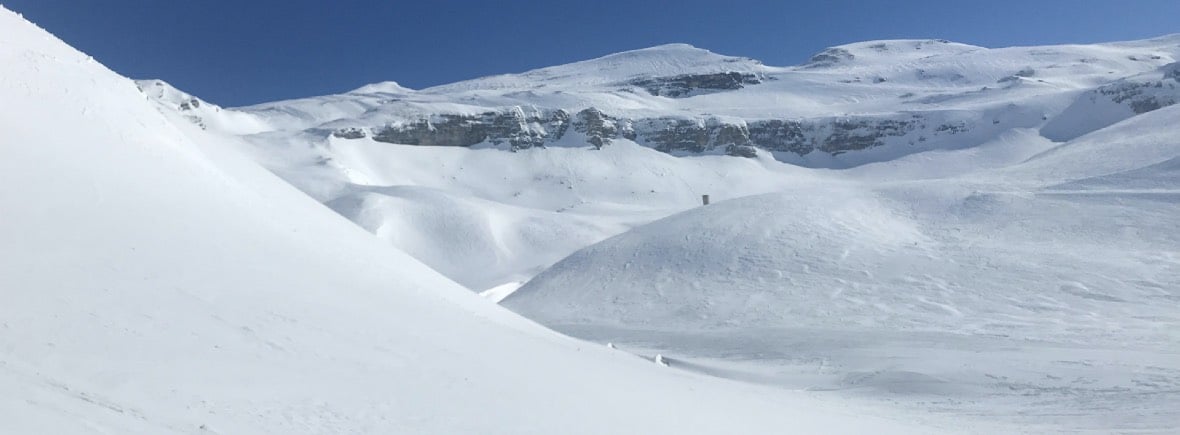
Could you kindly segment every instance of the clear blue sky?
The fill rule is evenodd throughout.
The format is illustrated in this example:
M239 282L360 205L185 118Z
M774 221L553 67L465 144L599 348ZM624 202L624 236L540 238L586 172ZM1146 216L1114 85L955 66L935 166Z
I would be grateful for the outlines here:
M389 1L369 0L0 0L7 8L15 10L120 73L135 78L160 78L209 101L230 106L346 91L368 83L392 80L414 89L492 74L514 72L601 56L608 53L673 42L685 42L720 53L757 58L770 65L794 65L827 46L870 39L939 38L992 47L1137 39L1180 32L1180 0L989 0L985 1L925 0L734 1L730 0L634 1L591 0L567 1L475 0Z

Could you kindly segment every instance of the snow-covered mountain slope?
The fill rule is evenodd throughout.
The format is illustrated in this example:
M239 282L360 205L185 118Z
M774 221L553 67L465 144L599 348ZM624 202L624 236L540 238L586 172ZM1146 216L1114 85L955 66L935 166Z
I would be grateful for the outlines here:
M1176 104L1180 97L1180 63L1171 63L1156 70L1122 79L1082 93L1074 102L1042 129L1042 134L1051 139L1060 141L1072 139L1084 134L1115 123L1133 116Z
M141 80L136 82L138 89L154 101L163 106L180 113L187 119L201 127L230 134L243 135L269 131L272 127L260 118L251 114L231 110L227 110L179 90L160 80Z
M183 107L192 97L157 81L140 84L166 110L179 110L216 133L244 137L256 159L291 183L453 279L477 291L526 279L581 246L696 205L704 193L718 199L758 194L817 179L933 179L1013 164L1062 142L1180 100L1175 62L1180 59L1180 37L1174 35L1148 40L1116 43L991 49L939 40L870 41L825 49L801 66L773 67L748 58L725 56L682 44L664 45L516 74L499 75L417 90L386 81L343 93L225 110L205 103L200 110ZM848 171L806 171L796 167L853 168ZM715 157L719 154L754 157L748 161Z
M499 146L517 149L539 146L597 146L623 137L667 152L718 152L748 156L753 147L778 152L783 160L821 166L849 166L920 151L978 144L1007 129L1046 126L1056 140L1067 139L1120 120L1108 115L1097 128L1094 119L1076 128L1073 119L1090 112L1084 107L1065 110L1076 100L1111 100L1110 112L1123 108L1140 113L1175 101L1174 78L1166 66L1178 59L1180 37L1170 36L1152 40L1082 46L1060 46L990 49L936 40L871 41L826 49L801 67L770 67L752 59L723 56L682 44L660 46L517 74L488 77L415 91L392 84L365 87L347 94L265 104L239 109L271 121L277 130L314 131L314 136L369 137L389 143L465 146ZM1139 97L1145 85L1173 84L1151 92L1162 95L1148 103Z
M283 177L372 232L473 290L482 290L506 283L526 280L571 252L627 229L699 204L702 192L719 199L769 192L816 177L801 170L769 159L735 159L722 156L705 156L689 159L678 158L630 143L620 143L603 150L572 148L534 149L511 153L491 149L476 150L384 144L370 140L331 139L328 152L291 145L282 155L254 148L260 159L288 159L275 165Z
M392 249L243 157L233 141L207 132L144 101L134 85L9 11L0 13L0 188L0 400L0 433L598 433L915 432L988 427L972 425L914 427L936 419L872 408L808 394L741 385L664 368L622 352L561 337L465 291L402 252Z
M1167 107L1058 145L1010 167L935 180L890 182L872 178L805 184L774 193L712 204L648 224L575 253L539 275L502 302L511 309L563 331L605 341L637 343L707 360L701 371L798 387L883 390L919 401L939 401L939 408L974 414L1020 414L1048 430L1174 430L1180 382L1180 249L1180 185L1175 174L1180 153L1180 107ZM1077 416L1076 409L1111 409ZM732 368L736 359L747 367Z
M1151 167L1173 160L1180 155L1180 142L1177 138L1180 128L1176 123L1180 116L1180 106L1168 108L1132 118L1115 125L1058 145L1038 154L1019 164L1005 168L997 173L1004 180L1029 186L1052 186L1063 183L1074 183L1097 177L1104 177L1130 172L1150 171ZM1166 179L1160 179L1155 187L1164 190L1180 188ZM1131 187L1114 184L1110 187L1114 189Z
M690 358L675 363L722 376L808 388L885 392L914 406L1009 418L1046 430L1166 430L1173 425L1180 374L1174 289L1180 281L1176 197L1180 35L1145 40L1087 45L987 48L939 40L870 41L825 49L801 66L777 67L676 44L625 52L587 61L415 90L388 81L349 92L194 115L213 133L243 138L255 159L299 189L466 287L495 297L521 313L572 334ZM707 193L716 204L656 220L697 206ZM177 110L182 100L157 99L162 109Z
M1109 262L1121 267L1142 266L1107 275L1138 278L1124 283L1128 289L1180 282L1180 269L1149 267L1118 255L1094 255L1124 246L1129 253L1175 251L1178 220L1166 218L1175 205L1172 196L1180 189L1167 174L1180 154L1179 129L1170 122L1180 116L1180 108L1168 108L1070 142L1015 166L962 179L884 183L871 187L860 181L808 183L767 195L752 196L701 207L640 227L576 253L540 275L504 302L536 319L555 322L610 319L638 326L730 326L847 323L860 309L919 325L946 327L967 325L960 312L940 326L925 312L933 305L908 302L900 305L919 311L908 315L889 304L873 304L871 294L937 300L943 286L917 278L937 270L942 279L955 278L953 295L975 298L975 303L944 303L977 307L991 298L1007 306L1011 290L1038 292L1029 285L1054 287L1040 272L1061 276L1085 276ZM1128 195L1125 205L1110 205L1074 196L1073 185L1093 185L1082 195ZM1056 246L1029 264L1022 255L987 252L991 249L1035 253L1037 246ZM963 267L988 269L969 279L953 270ZM827 302L818 313L811 305L793 305L795 299ZM1114 159L1101 157L1120 149L1136 158ZM840 292L839 299L803 294L799 292ZM1014 264L997 264L992 256L1015 258ZM1163 309L1165 313L1180 314L1174 307L1145 307L1141 310ZM985 234L988 244L960 239ZM1142 297L1126 298L1149 302L1153 292L1143 291ZM839 301L846 297L850 312L843 313ZM1080 328L1084 321L1058 322ZM1115 293L1121 286L1100 286ZM996 231L1001 223L1014 231ZM938 294L919 294L921 287ZM628 315L634 306L642 315ZM1041 327L1029 333L1050 333ZM1065 255L1058 263L1050 255ZM1119 228L1134 228L1128 235ZM1015 284L1020 275L1026 284Z

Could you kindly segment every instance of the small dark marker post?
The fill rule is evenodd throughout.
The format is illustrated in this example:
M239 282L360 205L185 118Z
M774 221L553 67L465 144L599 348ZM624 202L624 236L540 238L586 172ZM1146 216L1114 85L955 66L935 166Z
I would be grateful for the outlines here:
M707 195L702 195L702 201L703 205L709 205L709 195L705 194Z

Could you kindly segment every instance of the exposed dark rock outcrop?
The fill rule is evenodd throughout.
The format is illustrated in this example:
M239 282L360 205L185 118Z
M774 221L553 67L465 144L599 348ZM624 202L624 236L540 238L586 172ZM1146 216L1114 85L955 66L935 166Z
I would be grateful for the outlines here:
M1180 63L1174 63L1170 64L1164 68L1164 76L1166 79L1170 79L1174 81L1180 82Z
M576 114L574 122L574 130L587 136L587 142L597 149L609 144L612 139L620 136L620 130L618 120L614 118L604 114L596 108L592 107L581 111ZM633 130L630 137L634 137Z
M694 153L706 152L717 145L713 137L715 126L711 129L705 122L696 120L668 118L642 119L635 124L641 140L652 145L658 150L665 152L678 151L686 151Z
M921 126L920 119L865 118L843 119L782 120L763 120L740 123L728 123L713 119L707 120L693 120L660 118L637 121L639 140L664 152L680 151L698 153L722 149L729 155L754 156L751 148L756 147L774 151L788 152L803 155L815 150L836 154L883 145L887 138L907 135Z
M861 119L857 120L839 120L831 124L832 131L822 143L818 149L833 154L839 154L844 152L865 149L883 144L883 139L892 136L902 136L914 129L919 123L915 120L875 119Z
M714 91L734 90L742 88L746 85L753 85L761 83L761 79L752 73L728 72L721 73L686 75L667 77L648 78L633 80L629 84L641 87L654 96L664 96L673 98L689 96L695 93Z
M346 139L358 139L366 137L366 133L363 129L357 128L344 128L334 131L332 134L334 137Z
M1115 103L1124 104L1131 108L1134 113L1141 114L1176 104L1180 93L1177 87L1179 73L1174 69L1169 76L1166 72L1164 80L1140 81L1123 81L1114 83L1098 88L1095 92L1099 95L1105 96Z
M372 139L377 141L413 145L458 146L472 146L486 141L496 145L507 143L511 150L516 150L542 146L549 137L558 138L564 135L569 126L570 116L566 110L545 111L533 109L526 111L518 106L504 111L483 113L476 115L441 114L428 119L422 119L408 123L388 125L375 131Z
M815 129L808 125L806 133L804 124L797 120L762 120L748 123L748 131L752 142L768 150L789 152L803 155L818 147L814 136L807 134Z
M843 62L851 60L855 57L851 52L843 48L829 48L812 56L804 66L807 68L817 68L834 66Z
M716 118L699 119L667 117L632 119L614 117L595 108L586 108L571 117L565 110L515 109L471 115L445 114L406 123L393 124L373 130L373 139L384 142L415 145L470 146L486 142L497 145L508 144L510 151L543 146L563 140L570 127L585 137L586 144L599 149L620 138L632 140L664 152L704 153L719 152L734 156L751 157L756 156L756 148L804 155L816 150L834 155L884 145L890 138L904 136L927 127L919 116L817 118L813 119L723 120ZM953 135L970 131L970 126L964 122L940 124L926 133L933 135ZM364 130L350 128L333 131L333 135L340 138L353 139L365 137ZM925 141L926 136L910 140Z
M751 145L728 144L726 147L725 151L727 155L739 157L753 158L757 156L757 148Z
M180 111L186 111L195 109L200 107L201 101L194 97L182 102L179 106Z
M1036 75L1036 71L1030 67L1026 67L1010 75L997 80L997 83L1004 83L1019 82L1021 79L1034 77Z
M491 128L487 123L481 122L495 117L495 113L486 113L479 116L452 115L446 114L437 116L436 120L422 119L411 123L400 125L391 125L375 132L373 139L377 141L413 145L462 146L471 146L482 142L488 138Z

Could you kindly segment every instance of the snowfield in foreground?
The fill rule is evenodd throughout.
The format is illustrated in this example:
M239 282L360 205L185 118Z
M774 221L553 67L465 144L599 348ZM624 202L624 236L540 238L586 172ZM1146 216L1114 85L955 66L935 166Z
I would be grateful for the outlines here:
M0 9L0 202L0 409L0 433L592 433L943 432L952 428L987 430L980 422L967 425L814 394L746 385L665 368L627 353L560 336L486 301L363 231L240 155L233 142L209 135L182 118L163 115L128 81L7 10Z

